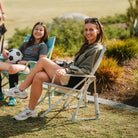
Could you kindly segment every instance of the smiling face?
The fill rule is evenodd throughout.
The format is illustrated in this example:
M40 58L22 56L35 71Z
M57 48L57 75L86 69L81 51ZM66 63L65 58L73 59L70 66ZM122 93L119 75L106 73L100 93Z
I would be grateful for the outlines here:
M98 33L99 35L99 30L97 29L97 25L93 23L86 23L84 29L84 35L88 41L89 44L94 43L96 41L97 37Z
M35 26L33 31L33 35L35 39L35 43L39 43L41 39L44 35L44 27L41 25L39 24Z

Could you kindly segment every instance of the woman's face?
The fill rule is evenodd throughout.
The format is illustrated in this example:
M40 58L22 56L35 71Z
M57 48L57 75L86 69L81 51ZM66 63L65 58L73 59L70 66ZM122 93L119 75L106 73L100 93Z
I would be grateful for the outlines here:
M43 36L44 36L44 27L43 26L39 24L40 25L36 25L33 31L33 35L36 41L40 41Z
M97 37L98 33L99 35L99 30L97 28L96 24L91 23L87 23L86 25L85 23L84 31L84 35L88 41L89 45L90 44L96 41Z

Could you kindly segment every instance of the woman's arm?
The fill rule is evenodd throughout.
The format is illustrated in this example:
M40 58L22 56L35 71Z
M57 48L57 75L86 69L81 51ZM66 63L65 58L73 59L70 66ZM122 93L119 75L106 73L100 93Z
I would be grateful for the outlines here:
M5 49L4 49L2 53L3 56L7 61L8 57L9 51Z
M28 61L25 61L21 60L23 61L18 61L17 65L18 64L26 65Z
M39 55L39 59L43 57L47 57L48 51L48 46L44 43L43 42L40 46Z
M2 4L2 0L0 0L0 8L2 19L5 20L6 19L5 12L4 12Z
M41 55L40 54L39 59L45 57L47 57L47 55Z

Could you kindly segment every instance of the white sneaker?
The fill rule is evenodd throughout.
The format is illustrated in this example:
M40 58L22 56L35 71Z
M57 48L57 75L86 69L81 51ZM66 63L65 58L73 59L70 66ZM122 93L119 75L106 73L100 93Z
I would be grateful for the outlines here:
M21 99L23 99L27 98L27 94L26 90L23 91L19 90L18 86L8 89L6 89L4 90L4 94L9 97L17 97Z
M24 110L14 117L16 120L25 120L30 117L37 117L38 115L37 111L35 110L37 109L31 110L27 107L26 106L25 110Z

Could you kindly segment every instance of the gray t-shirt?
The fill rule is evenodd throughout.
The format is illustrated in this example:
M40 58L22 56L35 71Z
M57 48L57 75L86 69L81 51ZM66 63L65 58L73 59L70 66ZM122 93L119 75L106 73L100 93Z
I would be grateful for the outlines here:
M37 61L38 60L40 55L47 55L48 49L48 47L45 43L41 42L43 43L38 43L31 46L25 49L23 53L23 59L21 60L30 61ZM28 42L24 42L19 48L20 51L22 52L24 48L27 43Z

